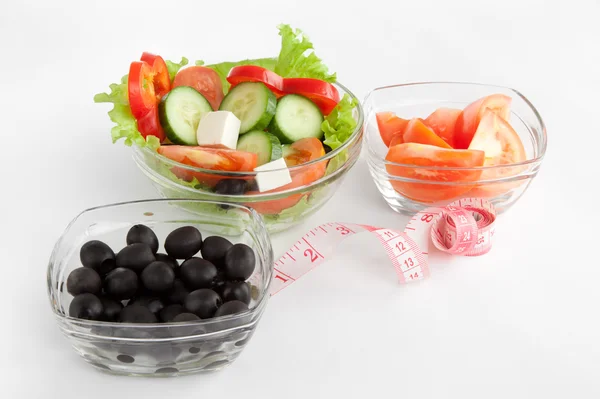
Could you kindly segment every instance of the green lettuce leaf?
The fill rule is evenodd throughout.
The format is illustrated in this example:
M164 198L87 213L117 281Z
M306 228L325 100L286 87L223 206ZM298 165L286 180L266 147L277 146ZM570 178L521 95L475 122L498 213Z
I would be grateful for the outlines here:
M99 103L113 103L113 107L108 113L111 120L115 125L111 130L112 143L124 138L124 143L128 146L135 144L141 147L148 146L154 149L158 148L160 144L158 138L149 135L147 141L137 129L137 123L131 112L128 101L127 92L127 83L128 75L124 75L119 84L110 84L110 93L99 93L94 96L94 102Z
M357 123L353 115L353 110L358 104L358 100L355 98L351 98L347 93L343 97L331 113L326 117L321 126L325 138L324 143L334 150L342 145L353 133Z
M131 112L128 101L128 74L122 77L120 84L114 83L109 85L110 93L99 93L94 96L94 102L99 103L114 103L113 107L108 113L111 120L115 125L111 130L112 143L114 143L123 138L125 145L130 146L135 144L141 147L147 146L152 149L157 149L160 145L159 139L153 136L148 136L146 140L138 130L136 121ZM176 73L190 61L183 56L179 64L168 60L166 62L170 77L173 79Z
M330 74L327 68L320 58L315 55L314 51L313 44L305 34L299 29L293 30L289 25L281 24L278 27L281 38L281 48L278 57L274 58L269 58L249 59L232 62L225 62L207 65L206 66L216 71L222 82L224 91L226 94L230 86L226 79L231 69L237 66L246 65L253 65L262 67L275 72L283 77L300 77L320 79L330 82L336 82L336 73ZM205 65L204 61L196 61L196 65Z
M189 60L185 57L182 57L180 63L176 63L168 60L165 61L169 74L171 81L172 81L179 70L188 64Z
M286 77L299 77L320 79L329 82L336 82L336 73L330 74L327 67L322 61L314 52L313 44L305 34L299 29L294 30L288 25L282 24L278 26L280 36L282 37L281 48L274 71L281 76Z
M323 202L329 193L330 187L325 185L315 189L308 195L303 196L299 202L293 206L284 210L278 214L272 215L262 215L267 225L278 223L285 224L298 222L316 211L318 206Z

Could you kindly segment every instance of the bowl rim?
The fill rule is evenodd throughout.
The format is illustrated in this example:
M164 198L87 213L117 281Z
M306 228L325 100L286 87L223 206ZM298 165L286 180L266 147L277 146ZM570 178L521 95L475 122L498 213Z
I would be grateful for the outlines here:
M355 140L362 130L364 122L364 113L362 104L356 95L345 86L337 81L332 84L340 88L354 100L356 101L356 125L350 137L339 147L327 153L323 156L311 161L290 167L269 170L274 171L289 170L291 174L295 171L304 169L322 162L331 160L349 147ZM217 177L221 176L234 177L254 177L260 172L250 171L252 172L229 171L215 170L196 167L180 163L172 160L160 154L156 151L152 150L147 146L141 147L135 143L133 145L135 149L143 153L156 159L165 164L192 172L203 173Z
M541 144L539 154L535 157L521 162L501 165L474 167L454 167L432 166L422 166L411 164L405 164L388 161L383 158L372 148L370 135L365 131L365 138L367 150L370 158L378 161L385 165L411 168L413 169L437 171L482 171L509 168L527 167L533 165L541 163L546 154L547 146L547 133L546 126L538 110L528 98L519 91L507 86L475 82L461 81L422 81L382 86L373 89L368 92L363 101L363 107L370 102L371 96L380 91L401 87L413 86L440 85L475 86L493 88L511 92L524 101L532 111L540 127L540 139ZM513 114L521 120L527 128L529 133L533 134L528 124L524 123L520 116L513 112ZM366 131L367 118L370 114L365 116L365 129Z
M163 175L157 173L145 163L140 161L136 158L134 160L143 173L151 179L163 185L172 186L171 189L182 190L187 193L219 199L216 202L243 204L250 204L286 198L291 195L302 193L309 189L315 189L322 184L340 177L343 173L347 172L349 167L353 166L361 152L357 152L354 156L349 156L339 167L329 174L326 173L319 179L303 185L286 189L286 190L275 189L271 191L253 194L231 195L221 194L211 191L198 189L180 183Z
M176 198L153 198L110 203L87 208L80 212L70 221L53 247L46 271L47 283L47 293L53 313L60 320L83 327L124 328L140 329L159 328L199 327L228 322L262 313L270 297L269 291L273 280L274 266L274 255L269 233L261 215L253 209L242 204L200 199ZM251 219L258 225L257 232L259 244L265 255L265 261L266 283L254 307L244 312L220 317L187 322L143 323L130 323L80 319L59 312L53 301L54 286L57 282L52 275L55 266L59 260L57 256L58 250L64 246L64 241L68 232L81 217L97 210L116 208L130 205L152 203L173 203L179 203L222 204L241 209L250 214ZM250 320L249 322L230 328L215 331L168 338L139 338L109 337L114 340L157 341L169 341L197 336L203 337L221 333L255 324L257 320ZM81 335L107 337L102 334L77 332Z

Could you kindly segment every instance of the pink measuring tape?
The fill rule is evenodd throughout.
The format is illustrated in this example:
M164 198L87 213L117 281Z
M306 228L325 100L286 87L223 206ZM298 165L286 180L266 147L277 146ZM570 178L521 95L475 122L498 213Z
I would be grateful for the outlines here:
M465 198L443 207L428 208L415 214L402 232L390 229L358 224L339 223L335 222L321 225L311 230L295 243L274 265L274 275L270 290L272 296L294 282L306 273L325 261L332 255L335 248L343 239L361 232L369 232L377 236L385 249L397 273L400 283L405 283L429 277L428 255L430 239L438 250L455 255L472 256L483 255L491 249L495 226L496 214L492 204L482 199L474 198Z

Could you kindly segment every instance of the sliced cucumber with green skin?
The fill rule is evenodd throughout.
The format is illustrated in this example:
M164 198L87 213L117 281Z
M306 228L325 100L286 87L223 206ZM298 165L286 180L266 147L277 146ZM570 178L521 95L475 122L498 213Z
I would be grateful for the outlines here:
M212 111L212 107L205 97L192 87L184 86L173 88L159 103L159 116L161 124L169 140L174 144L187 145L197 145L197 130L200 120L204 114Z
M295 153L295 152L294 148L293 150L290 144L285 144L283 145L282 146L282 157L286 158L287 157L292 154Z
M238 139L237 146L237 150L255 153L258 155L257 165L259 166L275 160L282 157L282 145L277 137L265 131L254 130L243 135Z
M241 121L240 130L240 135L253 130L263 130L269 125L274 116L277 104L276 96L263 83L257 82L244 82L232 88L222 101L219 109L232 112Z
M291 143L298 140L311 137L321 139L324 134L320 127L324 118L317 105L307 98L296 94L289 94L279 99L275 115L268 128L268 130L277 136L282 143Z

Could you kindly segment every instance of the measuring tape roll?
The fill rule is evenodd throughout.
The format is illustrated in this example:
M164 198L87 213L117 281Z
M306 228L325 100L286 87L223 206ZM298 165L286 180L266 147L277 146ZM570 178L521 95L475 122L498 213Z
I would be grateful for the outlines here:
M428 260L430 241L438 250L455 255L470 256L478 256L487 253L491 248L495 227L496 213L492 204L482 199L474 198L465 198L443 207L428 208L415 214L402 232L396 230L365 225L334 222L324 224L312 229L293 245L274 265L274 275L269 294L273 295L297 280L303 275L331 257L336 246L347 237L363 232L369 232L377 236L389 257L401 283L423 279L430 275Z

